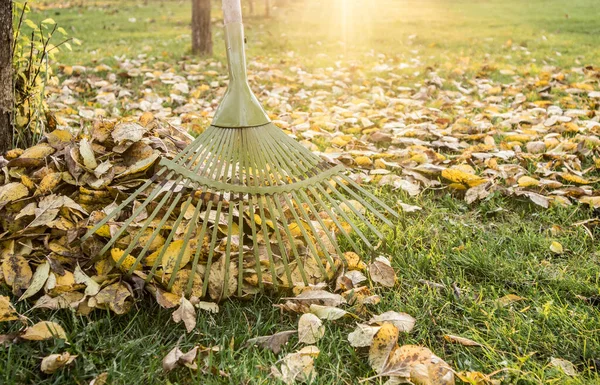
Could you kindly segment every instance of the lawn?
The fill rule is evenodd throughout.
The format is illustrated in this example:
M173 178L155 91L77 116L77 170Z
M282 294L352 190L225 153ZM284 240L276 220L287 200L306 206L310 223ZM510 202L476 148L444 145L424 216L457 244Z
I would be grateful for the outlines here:
M494 377L508 384L600 384L600 265L599 228L593 220L599 211L581 204L543 208L524 198L507 197L497 191L478 203L466 204L461 195L446 188L431 188L417 195L383 186L376 193L388 202L403 201L423 208L419 212L403 213L395 231L387 231L385 253L389 255L400 280L394 289L377 289L383 300L371 310L374 314L390 310L405 312L417 319L414 331L400 337L399 343L428 346L458 371L500 372ZM549 65L564 69L600 65L600 4L595 0L528 0L413 0L289 1L274 9L269 20L259 14L246 18L249 60L282 69L285 76L276 79L277 84L300 88L290 67L297 66L316 72L349 63L361 69L380 63L409 63L405 69L398 72L395 87L411 87L425 82L432 68L442 78L452 78L459 67L464 80L486 76L499 84L511 85L515 73L528 79L548 70ZM111 384L271 384L270 367L283 356L245 345L246 339L296 328L298 317L273 307L280 299L262 294L250 300L227 300L218 314L200 313L196 329L187 335L182 325L171 322L171 310L162 309L149 297L138 302L128 315L119 316L98 310L85 317L68 311L48 312L30 309L27 303L17 303L17 310L33 319L57 320L66 330L70 343L49 341L0 345L0 384L87 384L101 372L108 372ZM185 64L209 62L213 59L190 57L189 1L84 1L60 9L51 1L33 2L32 20L52 18L83 43L71 52L62 51L54 65L61 80L68 79L63 66L113 66L142 54L178 72ZM345 319L326 323L326 336L318 343L321 353L315 362L318 384L353 384L373 374L365 351L352 348L346 339L357 320ZM178 342L184 351L195 345L219 346L222 351L209 355L210 365L218 370L204 372L179 369L165 374L160 361ZM40 373L39 363L42 356L67 350L78 357L72 366L51 376ZM220 9L214 4L215 62L224 63ZM549 364L552 357L572 361L578 372L574 377ZM482 347L469 347L444 340L446 334L459 335L480 343ZM136 96L145 92L143 83L132 81L126 84ZM364 83L377 83L381 74L365 69ZM0 335L16 331L20 324L2 323ZM308 100L290 101L294 110L305 111ZM563 104L565 94L557 89L549 99ZM561 254L551 251L551 242L559 242L565 250ZM272 80L256 79L257 87L273 87ZM597 191L599 172L595 170L591 186ZM294 337L283 352L297 350ZM568 74L573 82L581 79L577 72ZM444 87L454 91L457 85L447 81ZM81 102L96 108L92 97ZM222 65L214 68L221 74L226 73ZM527 94L531 102L541 97ZM384 384L380 378L367 383ZM317 143L325 151L328 143ZM431 102L427 107L443 108Z

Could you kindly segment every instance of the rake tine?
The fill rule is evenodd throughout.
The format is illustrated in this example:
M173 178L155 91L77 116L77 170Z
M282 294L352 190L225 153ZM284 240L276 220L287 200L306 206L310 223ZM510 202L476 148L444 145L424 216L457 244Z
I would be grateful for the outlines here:
M191 203L193 197L193 193L190 193L189 197L184 203L181 208L181 212L180 214L174 223L165 243L162 248L156 260L162 260L166 252L176 233L178 227L184 217L184 214ZM179 269L180 262L190 237L186 235L186 238L180 251L179 251L177 259L174 268L173 272L171 272L171 277L168 284L167 289L170 290L174 282ZM199 162L196 167L194 171L198 172L202 166L202 162ZM187 188L192 181L186 179L185 188ZM195 210L195 214L199 211L200 205L198 205ZM191 232L191 227L187 230ZM221 166L218 171L221 172ZM197 217L195 215L194 219Z
M330 208L322 199L319 193L315 189L312 185L309 190L318 204L319 204L332 220L336 226L351 245L354 251L358 254L360 254L360 250L357 245L352 238L346 231L342 225L339 221L336 215L332 212Z
M184 194L178 193L167 210L160 222L152 236L151 240L149 244L151 243L158 233L163 227L169 218L176 206L183 196ZM150 276L153 276L155 271L162 262L162 259L164 255L172 240L174 233L173 229L177 229L175 223L164 244L162 245L159 253L151 269Z
M265 242L267 251L267 255L269 260L269 267L273 280L274 289L277 290L278 285L277 280L277 276L274 268L275 262L273 256L267 229L266 222L266 218L261 197L257 201L259 209L259 214L261 218L261 225L263 233L265 238Z
M103 226L116 215L120 213L124 207L131 203L141 193L149 186L163 173L168 169L165 167L158 171L154 178L149 179L133 193L116 208L112 211L84 235L81 240L84 241L86 240ZM167 178L170 178L174 173L172 172L167 175Z
M228 223L228 228L226 248L225 256L224 271L224 278L222 290L219 299L223 298L226 294L228 297L228 290L230 267L230 260L231 244L232 232L231 230L233 222L233 210L234 204L230 200L229 204Z
M257 236L255 220L255 216L254 207L256 206L255 197L252 197L253 205L249 205L249 213L251 226L254 254L256 262L256 266L255 268L259 285L259 289L263 290L262 272L260 258L258 251Z
M339 206L339 203L334 200L325 190L321 183L316 186L316 187L326 198L331 204L332 209L339 213L342 217L352 228L359 236L364 243L369 247L367 248L373 249L373 247L366 237L363 233ZM325 182L322 183L325 184Z
M186 294L190 295L193 285L193 281L197 266L200 254L201 254L202 248L207 227L208 223L213 202L212 200L209 200L207 205L205 214L201 230L198 238L198 242L197 249L195 253L189 278L186 289Z
M274 199L277 209L281 214L281 219L284 230L290 242L293 255L298 266L298 268L304 284L307 286L309 283L304 269L304 265L297 249L294 238L290 231L289 226L279 199L278 199ZM281 195L275 195L275 197L279 198Z
M197 218L200 212L201 205L199 201L194 210L194 212L190 221L188 224L188 229L185 235L182 247L178 254L168 286L168 290L171 290L173 284L175 280L177 274L180 268L181 261L185 252L192 233L196 230L197 224ZM178 220L183 219L185 211L179 214ZM192 201L192 194L190 194L188 201ZM176 227L174 224L174 228Z
M346 202L346 206L358 217L359 217L361 221L365 223L369 229L375 233L379 238L383 239L384 237L382 233L368 220L364 216L359 210L354 207L354 205L347 201L341 193L336 189L334 185L329 183L329 181L326 181L327 184L332 191L333 191L340 201Z
M327 276L326 270L321 261L313 241L302 224L302 222L298 216L288 196L284 194L284 198L286 203L290 208L290 210L296 221L300 230L310 249L313 254L314 258L317 262L319 268L323 276Z
M243 234L244 236L243 227L243 207L244 207L242 194L239 194L238 200L239 206L238 211L239 215L238 220L239 235L238 248L238 296L242 297L243 272L243 268L244 268L243 264L244 260L243 255Z
M256 198L252 195L249 199L249 215L250 219L254 253L256 264L255 270L256 270L259 287L259 289L263 290L262 274L260 261L260 257L258 251L257 238L256 234L255 213L254 208L256 205ZM247 130L242 130L241 137L242 135L243 148L249 148ZM248 178L250 175L250 169L249 165L246 165L246 160L251 161L245 156L243 156L244 162L245 167L244 172L246 175L248 185L249 183ZM254 177L254 181L257 187L259 185Z
M280 247L281 254L283 261L285 272L288 279L288 282L292 283L291 272L289 266L289 261L286 248L285 248L281 238L280 230L275 229L275 233L277 241ZM267 205L267 208L273 216L275 212L269 198L273 199L273 197L265 196L265 200ZM283 212L279 214L283 216Z
M205 296L208 288L208 284L210 275L210 270L212 263L212 259L214 254L215 246L218 230L218 225L215 224L213 228L209 249L209 253L206 266L205 277L203 284L202 292L202 296ZM219 219L222 206L222 199L217 204L216 218Z
M333 178L337 183L340 186L349 194L362 204L367 207L370 213L374 214L376 216L382 221L389 226L394 227L394 224L387 218L378 210L373 207L367 200L360 196L349 188L342 182L338 181ZM373 200L373 195L365 191L367 190L362 190L363 194L367 196ZM393 212L395 211L388 207L386 210Z
M99 253L99 255L103 255L106 251L112 247L112 246L120 237L127 229L130 224L134 221L136 217L142 213L142 212L150 202L154 201L155 197L161 192L161 188L155 188L148 196L143 202L132 214L121 226L117 232L111 238L107 244L103 247ZM173 185L172 190L182 178L178 177ZM135 194L133 197L135 198Z
M314 235L317 242L322 249L328 261L333 269L334 265L334 262L331 256L327 247L322 240L307 213L301 203L305 203L303 199L301 199L295 192L291 192L292 196L294 200L298 203L298 208L301 214L309 226ZM326 228L322 227L324 232L328 232ZM318 213L315 211L315 217L318 217Z
M124 252L122 257L116 262L117 266L121 265L125 259L137 245L140 238L164 205L170 197L167 193L164 196L148 218L146 219L144 224L134 238L130 243ZM143 254L139 254L134 264L129 269L127 274L131 275L135 269L141 262L141 261L144 256Z
M353 180L346 175L342 174L338 176L350 184L356 189L384 208L385 211L391 214L398 219L400 219L399 213L395 210L391 208L373 194L366 190L361 186ZM395 226L392 222L389 226ZM378 212L377 209L373 211Z

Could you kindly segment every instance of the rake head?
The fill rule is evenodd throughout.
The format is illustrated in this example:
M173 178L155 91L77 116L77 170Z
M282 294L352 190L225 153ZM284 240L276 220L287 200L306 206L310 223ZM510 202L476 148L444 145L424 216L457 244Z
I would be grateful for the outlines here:
M355 236L371 249L371 235L384 238L376 224L383 223L394 226L387 216L398 216L393 209L345 175L345 167L324 162L273 124L269 123L258 127L234 128L210 127L172 160L162 159L157 173L90 230L83 240L99 232L108 224L113 224L111 238L100 251L99 256L110 252L118 267L148 279L157 278L170 290L176 285L176 292L203 297L208 293L215 300L235 294L248 293L251 287L276 289L283 287L320 282L330 278L344 260L338 240L341 236L358 253L360 249ZM147 217L140 225L133 219Z
M156 279L172 293L220 300L236 293L240 296L268 287L274 289L329 280L344 261L338 238L343 238L358 253L360 249L354 234L369 248L373 248L371 234L383 239L383 235L376 225L383 223L395 227L387 216L399 216L395 211L346 175L344 166L327 163L271 123L247 84L243 46L243 30L238 0L224 0L226 38L230 78L229 87L215 115L214 123L172 160L161 159L157 173L91 229L82 240L109 234L111 239L98 251L100 256L109 252L119 268L147 280ZM240 14L229 12L228 5Z

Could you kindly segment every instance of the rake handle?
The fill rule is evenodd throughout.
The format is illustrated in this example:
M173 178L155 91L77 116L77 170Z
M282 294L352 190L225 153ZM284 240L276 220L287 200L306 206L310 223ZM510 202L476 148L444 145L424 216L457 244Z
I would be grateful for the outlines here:
M242 23L241 0L222 0L222 7L224 18L224 24L226 25L232 23Z

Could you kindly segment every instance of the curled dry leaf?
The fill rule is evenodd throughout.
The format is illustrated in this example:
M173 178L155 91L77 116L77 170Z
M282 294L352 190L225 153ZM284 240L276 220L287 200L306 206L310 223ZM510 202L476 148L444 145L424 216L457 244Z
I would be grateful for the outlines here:
M298 327L298 338L300 343L311 344L315 343L323 337L325 333L325 328L320 318L315 315L311 313L306 313L301 316L299 320Z
M180 307L173 312L172 317L175 323L183 321L185 326L188 333L192 331L196 326L196 311L194 307L190 301L183 296L182 296L180 300Z
M338 306L347 302L341 295L328 292L324 290L306 290L300 294L295 297L282 298L289 301L300 303L309 306L312 304L319 304L327 306Z
M41 371L47 374L51 374L55 372L61 368L72 363L78 355L72 355L67 352L65 352L61 354L52 354L43 358L41 364Z
M260 348L269 349L275 354L279 354L281 351L283 346L288 342L290 337L298 333L298 330L290 330L276 333L272 335L266 336L257 337L247 340L245 346L249 346L256 345L262 347Z

